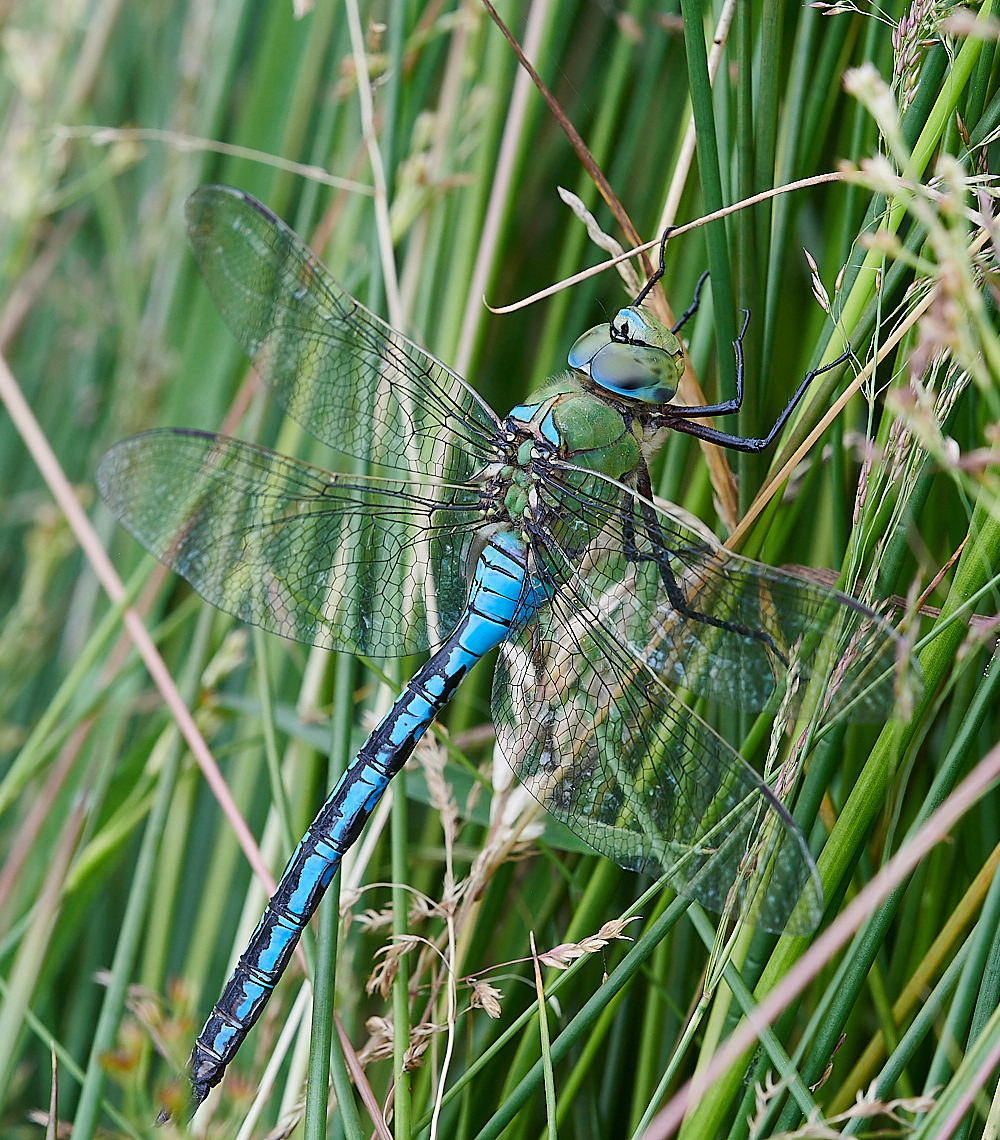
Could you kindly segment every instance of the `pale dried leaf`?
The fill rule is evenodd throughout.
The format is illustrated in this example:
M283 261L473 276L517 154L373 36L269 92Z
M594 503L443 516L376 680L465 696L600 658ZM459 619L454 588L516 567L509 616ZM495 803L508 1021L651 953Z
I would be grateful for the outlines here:
M620 256L624 251L621 245L612 237L603 231L592 214L581 199L571 191L559 186L557 190L562 200L586 226L590 239L599 247L615 257ZM633 297L637 295L641 289L637 274L629 262L619 262L616 268L626 287L626 291Z

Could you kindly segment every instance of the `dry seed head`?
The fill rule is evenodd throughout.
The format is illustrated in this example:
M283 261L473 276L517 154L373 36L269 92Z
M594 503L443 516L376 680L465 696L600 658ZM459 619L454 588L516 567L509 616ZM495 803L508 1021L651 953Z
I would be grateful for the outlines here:
M807 248L803 247L803 251L810 269L811 275L812 292L815 299L824 312L830 313L830 299L822 282L816 262Z
M361 888L350 888L345 886L341 892L339 907L340 909L340 918L346 918L351 912L353 907L359 900L365 891Z
M497 1019L501 1016L502 1010L500 1000L503 996L500 990L485 981L478 981L473 986L473 993L470 1003L470 1008L481 1008L492 1019Z
M966 208L970 182L964 165L955 156L948 154L941 154L938 158L935 169L935 173L939 191L943 195L939 202L939 210L950 217L960 217Z
M958 37L972 36L976 38L987 40L1000 38L1000 22L991 17L985 20L978 19L976 12L969 8L957 7L951 10L950 14L940 21L939 30L947 35Z
M908 108L916 92L924 53L929 41L936 37L939 20L939 9L936 0L914 0L909 9L894 28L892 34L893 58L893 88L898 90L900 108L903 112Z
M871 462L870 458L866 458L860 472L855 504L853 515L853 525L857 527L865 503Z
M393 912L391 907L387 907L379 911L369 907L354 918L362 933L369 934L391 927L393 919Z
M630 940L621 932L627 924L637 919L638 915L621 920L613 920L604 924L596 935L587 936L574 944L562 944L538 956L539 961L548 966L558 969L566 969L570 962L585 955L594 953L606 947L611 940L620 939Z
M582 943L576 944L561 944L542 954L538 955L539 962L554 969L565 970L571 962L591 952L583 947Z
M887 440L882 459L888 466L888 482L893 482L905 464L909 457L911 436L902 419L896 417L891 423Z
M441 903L436 903L431 899L419 893L412 899L408 911L408 922L412 925L425 921L432 917L446 917L445 911Z
M622 933L626 926L642 918L638 915L634 915L623 919L616 919L610 920L603 925L598 932L597 938L608 940L622 939L632 941Z
M402 1067L404 1072L408 1072L413 1071L418 1068L423 1064L422 1058L428 1047L429 1043L427 1040L421 1040L411 1045L410 1045L404 1053Z
M840 687L847 671L858 658L858 647L864 644L866 635L870 629L870 623L863 619L853 632L848 642L833 668L823 700L823 712L827 710Z
M865 174L872 188L890 198L895 197L900 191L901 181L891 162L882 154L863 159L859 165L860 170ZM866 242L873 243L884 241L895 236L884 230L880 230L873 234L865 235Z
M436 740L433 734L428 733L422 738L415 751L415 756L423 771L432 806L440 813L443 830L453 841L457 830L458 808L452 792L452 786L445 781L443 776L446 760L446 751Z
M397 936L393 942L376 951L376 957L382 956L383 961L374 968L366 984L366 993L370 996L377 988L383 999L387 998L398 969L400 959L416 945L422 944L423 940L413 936Z
M839 1121L857 1118L862 1119L884 1115L909 1128L910 1123L898 1115L897 1110L917 1114L927 1113L935 1104L933 1097L919 1096L900 1098L884 1102L878 1100L876 1080L873 1080L865 1093L858 1092L853 1106L834 1119Z
M373 1061L387 1058L393 1056L393 1046L394 1026L391 1018L374 1016L368 1019L365 1024L366 1028L370 1034L368 1042L358 1051L357 1058L362 1067Z
M771 1101L785 1089L785 1082L777 1080L769 1068L765 1074L763 1087L759 1082L755 1082L754 1090L755 1098L755 1113L753 1117L747 1117L750 1135L756 1135L763 1125L765 1116Z
M919 320L917 342L909 358L908 365L911 376L920 377L941 360L944 353L960 350L962 346L965 320L963 307L950 292L947 274L941 274L934 286L935 295L928 310Z
M872 63L867 61L858 67L849 69L844 73L843 80L845 90L864 105L876 120L884 135L898 135L899 125L899 112L891 90Z

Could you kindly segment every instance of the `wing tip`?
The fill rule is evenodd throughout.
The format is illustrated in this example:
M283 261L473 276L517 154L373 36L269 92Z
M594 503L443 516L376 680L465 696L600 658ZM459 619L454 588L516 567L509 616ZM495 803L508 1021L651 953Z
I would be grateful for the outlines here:
M262 216L270 224L279 228L283 227L281 220L261 202L252 195L238 188L224 184L208 183L198 187L190 193L184 204L185 219L189 236L192 242L196 242L205 236L210 228L213 213L223 204L231 205L235 203Z

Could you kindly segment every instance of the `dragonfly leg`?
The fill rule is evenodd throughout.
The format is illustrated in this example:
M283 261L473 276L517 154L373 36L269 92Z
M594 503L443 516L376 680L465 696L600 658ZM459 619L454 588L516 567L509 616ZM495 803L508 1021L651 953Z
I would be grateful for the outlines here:
M625 511L624 544L625 557L632 561L655 561L659 568L661 580L671 606L675 611L688 619L758 641L764 645L787 667L788 662L768 633L762 629L754 629L701 612L689 604L677 581L669 560L669 555L655 511L651 506L652 494L647 467L643 463L638 473L639 506L653 549L652 553L640 553L635 538L635 530L630 509Z
M669 422L671 427L693 434L698 434L675 420L682 420L687 417L730 414L738 412L742 406L744 375L745 370L743 350L743 340L749 321L750 311L743 309L744 321L741 329L733 344L736 364L735 373L735 395L732 399L711 405L669 407ZM687 319L687 312L681 320ZM696 302L699 297L696 291ZM793 400L798 398L798 392Z
M784 409L766 436L758 438L747 438L719 431L705 425L686 422L686 417L710 414L725 414L738 410L742 400L743 362L742 333L734 343L737 360L737 394L735 400L727 403L696 408L689 407L671 408L667 421L671 428L732 450L749 453L758 453L767 449L777 437L811 382L817 376L838 366L848 359L851 353L849 348L833 361L807 373Z
M637 308L659 280L663 277L665 270L664 264L666 243L670 235L677 227L672 225L666 227L660 240L659 253L659 266L633 301L630 307ZM671 328L672 333L677 333L697 310L700 304L700 296L702 287L709 274L709 270L705 270L700 276L696 284L692 301L680 318Z
M671 328L671 332L676 334L699 309L701 292L704 283L709 276L710 270L705 270L700 276L696 284L692 301L688 307Z
M632 302L629 308L637 308L664 274L664 262L666 242L676 226L670 225L665 228L661 238L659 249L659 266Z

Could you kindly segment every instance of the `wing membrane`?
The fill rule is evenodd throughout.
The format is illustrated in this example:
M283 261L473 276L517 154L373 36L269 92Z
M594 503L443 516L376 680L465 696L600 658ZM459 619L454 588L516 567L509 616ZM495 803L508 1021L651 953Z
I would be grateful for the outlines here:
M815 866L800 831L761 779L726 742L688 708L622 640L614 620L582 590L570 589L571 569L565 566L558 577L544 568L560 562L560 552L541 537L534 542L540 590L550 598L502 648L494 680L493 709L500 746L519 778L547 809L593 847L628 869L667 874L674 889L721 913L734 886L733 902L753 924L774 932L801 933L813 931L822 913L822 892Z
M289 638L331 649L382 656L396 656L421 651L440 643L456 625L466 605L466 567L473 533L481 521L479 492L474 488L330 474L260 447L212 434L179 429L144 433L115 445L102 460L97 473L98 487L114 514L139 542L186 579L206 599L233 616Z
M283 408L315 437L345 454L411 475L432 475L461 482L494 456L492 444L500 424L489 406L458 376L377 317L344 291L295 233L251 197L229 187L207 186L195 190L186 203L188 232L201 273L227 324Z
M666 512L593 472L557 468L538 488L567 557L565 567L553 558L548 570L556 579L571 572L583 594L599 600L604 613L621 631L633 652L664 681L730 706L758 712L782 694L791 664L799 680L792 706L801 705L808 693L820 702L824 721L842 717L859 723L886 720L896 701L898 634L871 610L837 591L730 553L709 541ZM916 688L920 679L913 664L907 679Z

